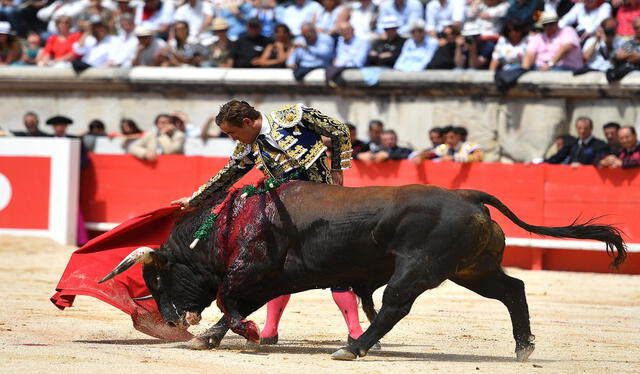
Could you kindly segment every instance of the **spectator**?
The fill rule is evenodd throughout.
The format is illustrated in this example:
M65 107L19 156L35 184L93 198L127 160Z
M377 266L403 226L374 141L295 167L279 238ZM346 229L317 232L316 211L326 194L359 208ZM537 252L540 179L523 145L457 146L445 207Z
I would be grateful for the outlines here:
M116 38L108 34L109 30L105 21L98 14L93 14L89 21L90 26L86 29L81 37L73 46L74 52L81 57L81 62L85 65L84 68L89 67L103 67L107 66L111 52L117 44Z
M382 148L377 152L376 152L374 160L376 162L382 162L388 160L398 160L407 159L412 152L412 150L408 148L397 146L397 135L394 130L389 129L385 130L381 133L381 144Z
M208 117L201 129L201 139L206 140L213 137L218 138L228 138L228 135L221 131L218 126L214 126L214 130L210 132L211 126L215 123L216 115L211 115L213 116Z
M113 132L107 135L111 138L117 137L122 139L123 141L122 145L125 150L128 150L129 146L136 140L140 139L144 134L139 128L136 123L133 119L123 118L120 122L119 127L121 132Z
M232 45L231 54L231 58L233 61L233 67L240 68L247 68L258 67L257 63L266 46L272 43L272 39L268 38L261 34L261 24L259 20L254 18L247 22L247 33L241 37Z
M281 22L285 23L289 28L294 37L302 35L302 25L310 20L322 11L322 5L316 1L312 0L294 0L292 4L286 7Z
M358 154L364 151L367 147L366 143L361 140L357 139L357 131L356 127L352 124L350 123L346 123L350 133L350 137L352 149L352 157L356 159L357 159Z
M47 31L52 34L55 34L57 30L57 21L64 16L69 17L70 21L70 26L75 25L80 14L86 8L86 3L82 0L55 0L45 7L39 10L37 14L37 17L44 22L47 22Z
M377 26L377 30L380 35L384 32L380 20L389 15L395 16L400 22L402 26L397 31L402 35L408 37L412 30L412 25L414 25L417 20L423 21L423 29L424 27L424 7L419 0L389 0L381 3L379 9L379 21Z
M432 146L427 148L422 151L418 152L413 152L409 157L410 160L416 164L420 164L424 160L430 160L436 158L437 156L434 150L443 143L443 129L439 127L433 127L429 132L429 136Z
M592 36L603 21L611 16L612 6L603 0L583 0L575 4L570 11L561 18L559 22L560 27L572 26L575 25L576 30L582 42L583 41Z
M207 66L220 67L233 67L233 61L231 57L231 49L232 43L227 34L229 27L227 21L223 18L215 18L211 28L216 38L217 36L217 41L210 46L208 50L208 57L205 63Z
M292 34L286 24L279 24L275 26L275 41L267 46L260 57L255 62L255 66L274 68L286 68L286 61L291 54L293 50Z
M54 131L53 137L77 138L76 136L70 135L66 133L68 126L74 122L71 119L65 116L57 115L47 119L46 124L52 126Z
M180 111L176 111L170 114L172 122L176 128L184 133L187 138L201 138L201 129L197 126L190 122L188 116L185 112Z
M445 26L442 32L438 33L438 44L439 46L427 68L428 69L455 69L455 62L456 40L460 34L459 30L457 26Z
M185 134L176 128L172 122L171 117L167 114L159 114L155 120L156 131L149 131L129 147L129 153L140 159L148 161L155 161L158 154L178 154L183 152L183 147L185 139Z
M107 26L110 34L113 34L115 31L115 21L113 12L109 9L102 6L101 0L88 0L88 4L86 8L79 14L78 19L78 24L81 29L85 29L89 28L90 24L90 20L93 15L99 16Z
M493 71L502 70L511 70L521 68L523 59L525 55L528 41L528 26L523 22L515 17L506 21L502 36L499 39L493 51L489 70Z
M435 148L436 160L440 161L471 162L481 162L483 159L483 151L481 146L476 143L463 140L464 138L464 132L462 132L460 127L447 126L442 131L444 143Z
M574 3L572 0L544 0L544 6L543 11L546 12L556 13L560 19L573 7Z
M603 148L602 157L609 155L617 155L621 152L621 147L618 136L619 134L620 124L613 122L609 122L603 125L603 130L606 140L607 145Z
M369 121L368 130L369 140L364 148L359 153L357 157L358 160L367 161L373 161L375 158L375 153L382 149L381 139L381 135L384 130L384 124L379 120L374 120Z
M4 0L0 2L0 20L6 21L10 24L10 28L16 33L16 35L20 34L20 20L19 9L21 1L19 0Z
M166 42L161 39L153 37L152 31L141 25L136 27L134 31L138 40L138 46L135 57L132 62L132 66L159 66L166 60L167 54L167 49Z
M170 26L173 22L174 10L174 2L170 0L144 0L144 2L139 4L136 8L134 21L137 26L142 26L151 31L152 34L158 34L159 38L167 39Z
M256 18L262 23L262 35L269 38L274 37L274 33L276 32L276 26L279 24L278 19L278 12L276 9L278 6L276 0L253 0L253 8L249 14L249 18Z
M214 0L214 12L216 17L225 19L229 26L227 33L230 40L235 41L246 31L246 21L251 18L250 15L253 11L253 7L249 1L243 0Z
M612 5L617 8L616 18L619 23L617 34L626 38L630 38L634 37L633 22L635 19L640 17L640 0L612 0Z
M199 51L198 50L199 46L193 44L188 41L190 39L189 24L184 21L178 21L171 27L170 37L167 46L167 59L163 62L163 66L176 66L192 65L196 55Z
M603 20L601 26L596 29L595 35L586 40L582 49L583 58L586 62L586 66L589 70L604 71L613 68L612 60L616 51L621 47L623 40L616 35L616 31L618 24L615 18L611 17Z
M640 167L640 144L638 141L635 128L630 126L623 126L618 132L618 136L622 148L618 154L606 156L601 162L600 166L619 167L624 169Z
M425 69L433 57L434 53L438 48L438 42L433 38L425 34L425 22L421 19L416 19L410 24L411 38L406 41L403 46L399 56L393 67L396 70L409 72L412 71L420 71Z
M543 28L543 32L532 37L527 47L527 51L523 63L523 68L528 70L533 69L544 71L551 70L575 70L583 67L583 61L580 49L580 42L576 31L571 27L559 27L557 14L550 13L546 13L541 16L539 22Z
M334 42L332 38L325 34L318 34L315 30L314 24L306 23L301 28L302 32L302 36L297 37L294 41L293 45L295 49L289 57L287 61L287 66L293 69L294 78L298 81L302 80L306 74L315 69L320 68L324 68L329 65L333 55Z
M31 66L36 65L36 59L42 48L41 45L41 40L40 36L36 33L30 33L27 38L25 43L22 48L21 57L19 62L13 63L17 65Z
M378 38L376 30L376 20L378 16L378 6L371 0L358 0L350 3L343 7L342 13L339 18L339 22L348 22L353 26L355 35L360 38L369 40L371 43Z
M18 29L19 33L18 34L22 36L32 32L40 35L46 32L48 24L42 21L37 17L37 13L48 4L44 1L34 1L14 0L15 2L19 2L19 21L20 25Z
M473 0L471 4L467 7L465 26L470 23L474 24L479 31L483 40L495 43L499 37L503 27L503 20L508 10L509 4L507 1L503 2L500 0Z
M445 27L454 26L459 30L461 29L465 18L465 9L466 7L465 0L434 0L428 2L426 6L426 30L431 37L435 38L444 31Z
M592 136L593 124L592 120L587 117L579 117L576 121L575 125L576 131L578 135L578 139L576 143L570 145L566 145L557 153L548 159L547 162L553 164L570 164L574 167L581 165L596 165L604 149L605 145L603 141Z
M340 4L340 0L321 0L322 10L313 15L310 21L315 24L316 30L318 33L322 33L334 36L338 35L340 26L337 22L338 16L343 12L343 8Z
M562 134L564 135L559 135L555 137L553 144L549 147L545 153L544 162L549 162L548 160L566 146L572 145L577 142L577 138L571 135L567 134Z
M84 147L87 151L93 151L95 148L95 144L98 136L99 137L107 136L104 122L97 119L93 119L89 124L88 128L88 132L82 136L82 143Z
M175 10L174 21L180 21L186 23L189 31L189 42L194 43L201 41L203 36L206 36L209 32L214 15L214 9L211 2L202 0L186 0Z
M391 68L393 67L400 54L406 39L400 36L397 31L401 24L395 16L391 15L380 21L381 28L384 30L384 37L374 43L372 48L369 51L367 58L366 65L371 66L379 66Z
M131 0L116 0L116 6L113 12L114 16L114 22L116 26L118 32L123 31L120 29L121 21L121 17L126 14L130 15L132 20L135 18L135 14L136 8L131 4ZM135 22L134 25L135 27Z
M68 16L60 16L55 22L58 33L50 36L41 52L36 59L39 67L47 66L62 67L69 66L70 62L74 61L77 57L73 51L73 44L79 40L83 33L77 32L71 33L72 18Z
M124 13L119 18L121 32L115 37L115 41L110 52L109 57L108 66L116 66L126 68L130 68L137 52L139 42L138 41L138 37L134 34L135 26L133 20L133 15L129 13Z
M42 137L50 137L51 135L40 130L38 126L39 126L39 119L37 114L33 112L29 111L23 115L23 123L26 131L17 131L13 132L13 136L19 136Z
M635 37L623 43L619 50L616 51L615 58L616 67L613 69L607 72L607 79L610 81L620 79L633 70L640 70L640 16L633 21L633 28L635 31ZM611 71L615 72L615 76L610 76ZM609 79L614 78L616 79Z
M11 65L11 64L20 60L22 52L22 48L19 39L11 29L11 26L9 22L0 21L0 66Z
M344 83L341 74L344 69L353 68L360 68L364 66L370 46L368 40L355 37L353 28L350 24L346 23L340 26L340 36L338 40L335 57L332 66L326 68L327 81L331 87Z
M538 0L509 0L509 8L505 17L506 19L512 18L516 18L524 22L529 25L533 22L533 17L535 12L541 7L542 3Z
M456 46L454 58L456 68L463 69L488 69L494 47L494 43L490 41L484 40L480 37L480 30L472 23L466 23L461 34L456 40Z

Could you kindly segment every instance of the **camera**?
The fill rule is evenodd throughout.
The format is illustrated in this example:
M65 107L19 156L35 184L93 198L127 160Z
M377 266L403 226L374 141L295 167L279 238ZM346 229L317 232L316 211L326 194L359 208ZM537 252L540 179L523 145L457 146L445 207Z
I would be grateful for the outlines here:
M609 37L617 35L616 34L616 30L613 28L605 28L604 30L604 34Z
M475 36L469 35L464 37L465 43L470 44L474 43L475 39Z

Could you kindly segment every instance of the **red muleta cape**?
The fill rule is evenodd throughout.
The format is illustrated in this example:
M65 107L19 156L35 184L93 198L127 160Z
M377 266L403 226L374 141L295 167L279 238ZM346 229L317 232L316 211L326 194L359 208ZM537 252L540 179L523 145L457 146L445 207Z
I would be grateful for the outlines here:
M189 340L193 335L186 330L167 326L162 319L154 300L134 301L135 297L146 296L150 294L142 277L141 265L137 264L122 274L102 284L97 283L129 254L138 247L145 246L157 249L169 236L176 220L182 213L179 206L173 205L128 220L113 229L93 239L73 253L51 299L54 304L61 309L72 306L76 295L92 296L112 305L131 316L134 328L148 335L162 339L176 341Z

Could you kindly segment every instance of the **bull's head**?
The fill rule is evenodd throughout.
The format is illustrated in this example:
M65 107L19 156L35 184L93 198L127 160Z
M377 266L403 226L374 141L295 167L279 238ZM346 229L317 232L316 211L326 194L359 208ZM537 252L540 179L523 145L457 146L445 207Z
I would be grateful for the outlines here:
M157 251L147 247L140 247L130 254L105 277L99 283L104 282L123 272L138 262L143 265L143 277L147 286L151 293L165 322L171 326L184 328L198 323L202 312L215 298L217 288L214 275L208 267L197 258L191 258L185 261L175 254L162 248Z

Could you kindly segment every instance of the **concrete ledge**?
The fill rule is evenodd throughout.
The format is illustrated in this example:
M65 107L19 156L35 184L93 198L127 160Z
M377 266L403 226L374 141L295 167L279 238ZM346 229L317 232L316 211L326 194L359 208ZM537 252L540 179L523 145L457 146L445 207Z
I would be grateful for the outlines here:
M18 67L0 69L0 92L10 93L23 91L45 93L69 89L85 91L122 92L176 90L186 90L190 92L229 92L274 93L274 87L287 90L289 94L304 93L352 95L387 95L406 94L422 96L460 96L477 95L504 96L495 87L492 72L482 71L445 70L408 73L390 70L381 73L378 84L373 87L367 87L359 70L347 70L342 74L346 82L345 87L333 89L325 85L324 69L317 69L308 74L303 82L296 82L290 69L238 69L216 68L166 68L142 67L127 69L92 68L78 75L70 68L51 68ZM529 72L521 77L517 86L508 91L508 97L619 98L632 98L640 96L640 72L632 72L620 82L609 84L601 72L592 72L574 77L570 72Z

